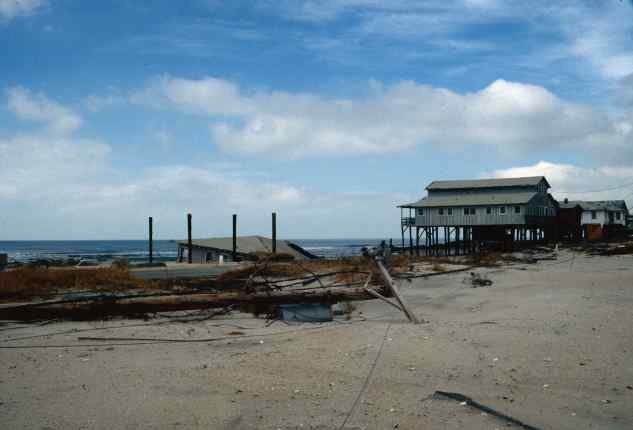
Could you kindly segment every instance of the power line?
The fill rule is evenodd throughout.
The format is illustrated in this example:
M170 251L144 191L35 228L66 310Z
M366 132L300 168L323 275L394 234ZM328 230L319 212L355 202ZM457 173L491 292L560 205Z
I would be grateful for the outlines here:
M625 184L609 188L601 189L597 190L577 191L556 191L557 194L576 194L589 193L593 193L611 191L628 187L629 186L633 186L633 182Z
M352 406L346 415L345 419L339 428L339 430L343 429L352 415L359 401L366 389L373 374L376 367L378 361L382 353L384 346L386 340L391 326L391 324L388 324L383 337L377 353L372 364L363 384L356 397Z

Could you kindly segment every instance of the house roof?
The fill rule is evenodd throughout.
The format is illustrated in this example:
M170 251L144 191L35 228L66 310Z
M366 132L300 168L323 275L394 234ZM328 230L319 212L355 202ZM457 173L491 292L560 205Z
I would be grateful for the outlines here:
M579 201L566 201L568 202L563 201L559 201L559 207L562 209L571 209L576 207L580 207L582 208Z
M268 253L272 253L272 239L260 236L238 236L236 239L236 251L241 254L245 254L261 252ZM221 251L232 252L233 241L232 237L219 237L221 238L192 239L192 245L196 247L223 250ZM276 247L277 253L281 253L293 255L297 259L305 259L308 254L303 254L300 247L285 240L277 240ZM180 240L177 244L187 246L188 242L185 240Z
M608 200L606 201L570 201L566 204L570 204L579 205L584 211L592 210L596 210L619 211L623 211L628 212L627 206L624 200Z
M479 193L444 196L440 196L426 197L416 202L399 206L404 208L411 207L415 208L426 207L443 207L466 206L484 206L505 205L526 204L539 193L533 192L507 192L499 193L492 192L488 193Z
M492 179L458 180L433 181L425 188L428 190L439 190L462 189L472 189L508 187L535 186L544 180L549 188L549 184L544 176L537 176L533 177L503 178Z

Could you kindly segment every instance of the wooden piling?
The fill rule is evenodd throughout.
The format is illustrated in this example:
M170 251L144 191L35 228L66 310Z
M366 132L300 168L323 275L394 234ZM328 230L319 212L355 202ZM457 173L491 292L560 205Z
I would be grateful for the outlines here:
M153 219L150 215L149 220L149 264L153 263Z
M272 253L275 254L276 252L276 214L274 211L272 214Z
M192 241L192 214L188 212L187 216L187 220L188 240L188 264L192 264L192 252L193 248Z
M237 214L233 214L232 217L232 257L233 261L236 261L237 257Z

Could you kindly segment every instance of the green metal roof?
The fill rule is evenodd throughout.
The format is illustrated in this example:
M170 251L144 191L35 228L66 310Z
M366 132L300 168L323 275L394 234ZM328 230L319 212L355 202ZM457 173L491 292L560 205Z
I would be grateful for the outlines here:
M544 176L536 176L534 177L502 178L490 179L460 180L432 181L425 189L430 190L470 189L493 188L506 187L536 186L544 179L549 188L549 184Z
M609 200L607 201L568 201L567 205L578 205L584 210L595 210L620 211L624 211L628 212L626 204L624 200Z
M236 251L241 254L246 254L259 252L272 253L272 239L260 236L238 236L236 239ZM197 239L192 239L192 245L196 247L222 250L226 252L232 252L232 237L221 237L219 238ZM276 247L277 253L283 253L292 255L299 259L304 259L306 256L290 246L286 240L277 240ZM188 242L185 240L180 240L177 244L187 246Z
M509 205L526 204L539 193L533 192L505 192L501 193L497 192L481 193L464 194L448 196L435 196L431 198L427 197L416 202L398 206L406 208L411 207L415 208L426 207L444 207L467 206L482 206Z

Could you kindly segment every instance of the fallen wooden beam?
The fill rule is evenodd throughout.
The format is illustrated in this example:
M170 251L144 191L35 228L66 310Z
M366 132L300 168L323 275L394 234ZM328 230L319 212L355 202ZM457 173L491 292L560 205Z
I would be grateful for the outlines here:
M275 291L258 292L248 293L241 291L230 291L215 293L199 293L116 298L118 297L109 297L96 300L88 300L40 304L24 305L0 308L0 320L32 321L50 319L91 320L119 316L139 316L153 313L212 308L222 308L232 305L252 304L254 305L304 303L335 303L340 301L373 299L374 296L361 287L350 287L340 286L329 288L317 288L309 290L294 291L290 289Z
M380 259L375 259L376 263L379 269L384 281L385 286L391 293L394 297L402 310L410 321L415 324L419 324L420 322L417 318L413 312L407 305L403 299L400 294L397 286L393 280L389 273Z

